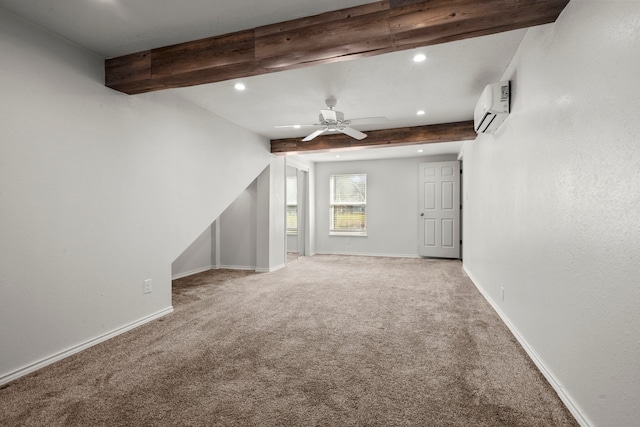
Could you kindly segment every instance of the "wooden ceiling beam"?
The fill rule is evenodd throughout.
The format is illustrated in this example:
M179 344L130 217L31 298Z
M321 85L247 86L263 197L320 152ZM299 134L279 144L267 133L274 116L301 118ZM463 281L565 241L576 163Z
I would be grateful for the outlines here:
M169 88L184 87L239 78L408 49L523 28L555 21L569 0L386 0L243 31L145 51L105 60L105 85L129 94L141 93Z
M367 139L357 140L343 134L335 134L320 136L308 142L302 142L300 138L292 138L271 140L271 153L279 155L317 151L333 151L421 144L473 140L477 136L473 126L473 121L459 122L412 127L367 131Z

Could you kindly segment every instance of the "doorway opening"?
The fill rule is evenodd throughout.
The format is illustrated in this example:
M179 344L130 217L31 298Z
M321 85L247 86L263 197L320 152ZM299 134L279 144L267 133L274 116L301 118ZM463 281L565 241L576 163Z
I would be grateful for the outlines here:
M307 196L307 172L287 163L286 172L286 241L287 263L297 260L301 256L305 256L306 238L306 226L307 208L306 204Z

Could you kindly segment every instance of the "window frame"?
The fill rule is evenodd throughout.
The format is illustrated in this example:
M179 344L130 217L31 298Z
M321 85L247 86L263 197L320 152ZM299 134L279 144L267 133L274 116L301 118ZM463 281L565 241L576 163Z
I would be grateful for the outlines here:
M349 174L332 174L329 179L330 183L329 196L329 236L358 236L367 237L367 211L366 207L367 203L368 182L366 173L353 173ZM364 201L360 202L334 202L335 196L335 177L350 177L352 176L360 176L364 178ZM363 208L364 220L363 229L357 230L333 230L334 220L334 208L338 206L355 206Z

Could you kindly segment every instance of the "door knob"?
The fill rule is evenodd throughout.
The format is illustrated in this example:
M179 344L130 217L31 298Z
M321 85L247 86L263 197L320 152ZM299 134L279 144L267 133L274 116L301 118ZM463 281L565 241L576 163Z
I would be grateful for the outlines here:
M420 216L424 216L424 215L423 211L421 214L420 212Z

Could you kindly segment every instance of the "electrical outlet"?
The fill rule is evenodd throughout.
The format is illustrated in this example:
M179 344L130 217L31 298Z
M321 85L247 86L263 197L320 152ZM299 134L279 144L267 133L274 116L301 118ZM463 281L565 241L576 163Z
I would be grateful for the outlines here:
M147 294L152 292L152 279L146 279L148 280L144 280L144 284L143 291L144 294Z
M504 287L501 287L501 300L504 301L505 299L505 291Z

